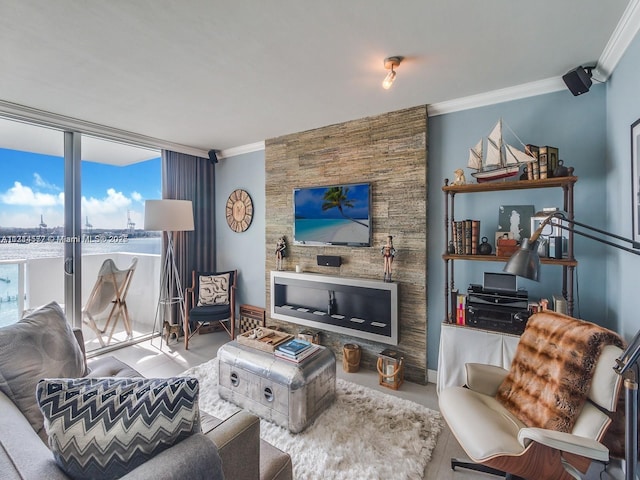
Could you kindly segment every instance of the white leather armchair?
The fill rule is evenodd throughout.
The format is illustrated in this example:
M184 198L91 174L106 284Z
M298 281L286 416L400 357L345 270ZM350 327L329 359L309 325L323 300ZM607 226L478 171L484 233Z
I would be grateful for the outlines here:
M502 475L508 478L523 478L533 480L563 480L580 479L593 461L609 463L609 451L601 442L612 419L604 412L615 412L621 381L621 377L614 372L613 367L622 350L616 346L608 345L603 348L595 368L587 402L584 406L571 432L567 433L539 428L529 428L507 409L495 398L499 387L508 372L504 368L478 364L466 364L467 382L465 387L455 387L444 389L439 398L440 409L452 432L472 462L452 460L452 468L461 467Z

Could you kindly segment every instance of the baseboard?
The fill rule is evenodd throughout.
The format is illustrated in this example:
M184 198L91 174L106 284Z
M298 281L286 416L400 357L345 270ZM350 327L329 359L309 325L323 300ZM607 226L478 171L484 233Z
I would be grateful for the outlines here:
M437 383L437 371L435 370L428 369L427 374L427 381L430 383Z

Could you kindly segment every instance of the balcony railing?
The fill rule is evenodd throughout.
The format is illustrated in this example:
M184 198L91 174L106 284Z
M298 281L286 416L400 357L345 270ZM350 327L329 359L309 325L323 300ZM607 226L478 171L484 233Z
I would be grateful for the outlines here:
M105 259L109 258L113 259L118 268L126 268L131 262L133 257L138 257L138 262L126 299L133 332L133 340L152 334L159 293L159 281L161 268L160 255L119 252L117 253L82 255L82 304L85 305L96 281L98 272ZM0 301L0 325L18 321L25 312L54 301L64 305L63 257L53 257L22 260L8 260L0 261L0 267L11 272L9 281L17 280L17 291L16 295ZM83 325L83 331L87 351L98 350L101 346L93 330ZM128 340L121 320L117 325L110 346ZM98 325L102 325L108 316L109 308L96 318ZM11 265L15 265L17 273L12 271ZM0 275L0 286L5 282Z

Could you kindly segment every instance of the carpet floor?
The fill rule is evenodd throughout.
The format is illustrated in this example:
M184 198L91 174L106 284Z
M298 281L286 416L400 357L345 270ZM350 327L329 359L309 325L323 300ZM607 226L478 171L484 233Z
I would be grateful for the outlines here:
M301 433L295 434L266 420L261 420L261 438L291 455L295 479L328 479L335 480L370 479L418 480L423 478L425 468L431 457L437 438L444 425L440 413L415 403L340 379L336 379L336 401ZM218 397L217 360L214 359L186 371L181 375L196 377L200 383L200 409L219 418L226 418L240 408Z

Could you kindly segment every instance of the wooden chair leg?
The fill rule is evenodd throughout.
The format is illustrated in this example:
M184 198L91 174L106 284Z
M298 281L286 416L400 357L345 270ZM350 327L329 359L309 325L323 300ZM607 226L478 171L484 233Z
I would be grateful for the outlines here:
M88 326L91 330L93 330L102 348L106 346L104 341L102 337L103 332L97 327L97 325L92 317L92 316L85 312L85 317L89 319L87 320L83 320L83 323Z
M188 344L190 331L188 313L185 317L183 328L184 330L184 334L185 350L188 350Z

